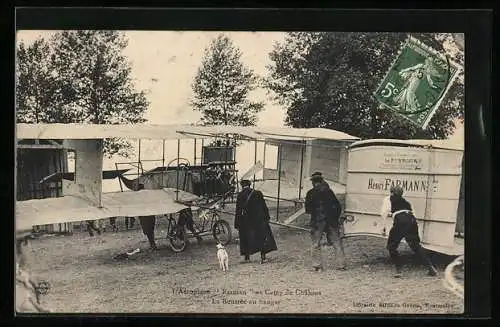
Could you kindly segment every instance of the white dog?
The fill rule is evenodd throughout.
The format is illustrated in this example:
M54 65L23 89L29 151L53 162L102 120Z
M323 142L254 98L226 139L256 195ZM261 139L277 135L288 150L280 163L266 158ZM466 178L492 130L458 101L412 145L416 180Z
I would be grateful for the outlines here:
M226 271L229 269L228 260L228 255L226 251L224 246L222 244L218 243L217 246L217 256L220 268L224 271Z

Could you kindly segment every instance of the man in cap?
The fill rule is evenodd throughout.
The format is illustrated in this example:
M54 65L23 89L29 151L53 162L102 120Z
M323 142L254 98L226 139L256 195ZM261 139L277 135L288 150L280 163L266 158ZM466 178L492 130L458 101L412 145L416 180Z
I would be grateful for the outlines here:
M342 211L340 203L329 185L324 179L320 172L315 172L311 177L313 188L307 192L305 202L305 210L311 217L310 224L312 229L311 234L312 244L311 255L314 261L313 266L316 271L323 270L321 250L321 240L324 234L326 234L327 244L334 247L337 259L339 264L338 269L345 269L345 257L344 250L340 233L340 223L339 219Z
M245 263L250 261L250 255L260 252L261 256L261 263L267 262L266 254L277 250L277 246L269 224L270 217L268 208L264 199L262 192L251 188L251 182L245 179L240 182L242 189L237 197L234 227L238 230L240 242L240 253L244 258Z
M418 225L415 217L412 211L412 206L407 200L403 198L403 188L399 185L393 185L390 189L390 195L383 200L381 211L381 215L384 220L392 216L393 218L393 225L389 233L387 244L387 248L391 258L396 268L396 272L395 277L401 277L402 269L402 264L397 249L403 237L411 249L424 260L428 267L428 274L435 277L437 270L427 255L425 250L421 247L418 231Z
M32 279L30 274L26 269L25 255L23 252L23 246L27 245L28 239L32 237L30 231L16 231L16 250L15 254L16 258L16 290L15 292L16 312L24 312L22 313L30 312L47 313L51 311L40 304L40 291L38 286Z

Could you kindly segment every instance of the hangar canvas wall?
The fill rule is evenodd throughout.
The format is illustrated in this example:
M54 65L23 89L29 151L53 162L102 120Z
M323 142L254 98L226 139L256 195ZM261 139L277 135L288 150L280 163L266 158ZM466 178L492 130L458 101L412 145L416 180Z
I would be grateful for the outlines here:
M67 153L61 146L42 140L36 142L32 140L22 140L18 142L16 154L16 197L17 201L21 201L33 199L40 199L54 197L59 197L63 195L63 188L61 182L40 183L43 178L53 173L64 172L68 172ZM34 230L49 232L60 232L64 233L72 231L72 223L36 226Z
M266 168L264 179L278 179L278 169L281 170L281 180L287 181L298 187L300 179L308 179L312 173L319 171L323 174L326 180L345 185L347 180L347 174L348 152L347 147L351 142L342 141L322 140L309 140L301 142L285 142L277 140L267 140L268 144L278 146L278 167L275 169Z
M310 177L313 172L320 171L335 193L342 206L345 208L345 199L347 176L348 146L353 141L317 139L304 141L273 139L266 139L266 147L277 147L277 163L273 168L274 162L270 165L264 162L265 167L263 174L264 182L256 183L255 187L263 192L267 196L271 196L267 200L273 212L276 204L273 198L278 196L278 187L280 191L280 198L294 201L295 202L281 201L279 206L295 206L295 212L298 205L304 201L307 191L311 188ZM280 215L279 220L283 222L293 218L293 225L307 225L309 218L301 209L288 218L289 214Z

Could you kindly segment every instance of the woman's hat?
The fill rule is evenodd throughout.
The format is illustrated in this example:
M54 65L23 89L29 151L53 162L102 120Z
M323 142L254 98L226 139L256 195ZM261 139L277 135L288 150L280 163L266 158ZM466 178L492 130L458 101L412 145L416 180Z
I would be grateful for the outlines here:
M310 179L312 180L310 181L314 181L323 180L323 177L321 172L316 172L312 174Z

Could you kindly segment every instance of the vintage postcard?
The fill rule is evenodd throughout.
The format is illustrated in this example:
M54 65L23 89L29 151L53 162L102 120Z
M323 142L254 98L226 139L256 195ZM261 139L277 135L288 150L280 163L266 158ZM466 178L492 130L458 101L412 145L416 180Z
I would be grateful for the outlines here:
M356 314L362 313L453 314L464 313L464 35L447 33L303 32L74 30L18 30L16 36L16 313L119 313Z

